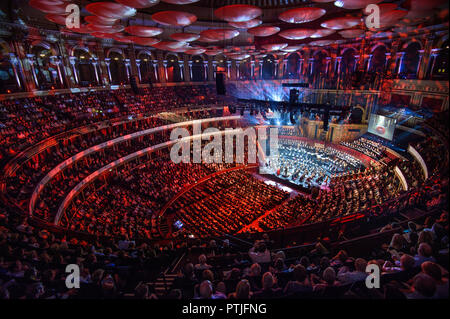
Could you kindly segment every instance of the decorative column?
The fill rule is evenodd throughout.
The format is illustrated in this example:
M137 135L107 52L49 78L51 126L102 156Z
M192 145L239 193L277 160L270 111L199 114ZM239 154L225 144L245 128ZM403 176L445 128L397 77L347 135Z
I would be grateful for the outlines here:
M213 68L213 75L214 79L216 79L217 67L217 61L213 60L212 62Z
M401 72L402 67L403 63L403 59L404 59L405 52L398 52L397 54L396 63L397 67L398 65L397 74L400 74Z
M274 71L274 78L277 79L278 77L278 72L279 74L278 70L278 66L279 64L277 60L274 61L275 66Z
M250 72L251 70L250 76L253 81L254 77L254 73L255 65L255 61L253 60L250 62L251 68Z
M228 60L226 61L227 65L227 71L228 79L232 78L231 77L231 65L232 61L228 61Z
M313 74L314 64L315 63L314 58L310 58L309 61L308 68L309 66L309 75L312 75Z
M240 61L237 61L236 59L236 80L239 80L240 78Z
M418 51L419 53L419 59L416 70L416 79L417 77L418 79L419 71L421 68L421 66L423 62L424 50L420 50Z
M368 72L369 72L373 56L371 53L368 58L367 71Z
M209 80L208 75L209 71L208 73L208 61L203 61L204 71L204 80L207 82Z
M193 61L190 60L188 63L189 67L189 72L190 80L192 83L193 73L192 68L193 64Z
M337 56L335 61L336 65L335 64L336 69L337 81L336 87L338 90L340 86L341 72L341 66L342 58L341 56ZM337 100L337 96L336 94L336 98Z
M34 55L32 54L27 54L28 61L30 65L32 74L36 89L37 88L39 88L39 83L37 77L35 68L35 64Z
M328 78L329 72L330 74L329 70L331 63L331 57L327 57L326 60L326 72L325 74Z
M359 62L361 62L360 59L360 55L355 55L355 62L354 66L353 71L354 72L358 69L359 65L362 65L362 69L364 70L364 58L362 59L362 63Z
M180 78L182 82L186 81L184 79L184 61L182 60L177 62L179 63L180 75L181 77Z
M433 45L435 41L436 35L432 33L425 35L425 41L423 47L423 55L422 62L419 68L418 75L418 79L425 79L427 75L427 73L430 63L431 58L433 51ZM439 49L434 49L437 50L441 50Z
M166 82L168 82L168 74L167 70L168 62L167 60L163 60L163 64L164 76Z
M55 56L51 56L50 58L52 62L52 63L56 64L57 68L58 78L62 89L64 87L64 83L61 69L61 65L62 63L60 57Z
M137 73L139 81L139 83L142 83L142 78L140 64L141 66L141 60L139 59L135 59L135 64L137 69Z
M105 53L103 48L99 45L95 47L96 52L97 62L99 81L99 85L108 85L110 82L108 72L109 74L108 68L106 64Z
M215 70L214 61L212 56L208 56L208 62L207 60L208 68L208 77L209 81L213 81L215 78Z
M283 59L283 65L282 78L286 78L288 76L287 71L287 64L288 60L287 59Z
M153 60L152 63L153 68L155 77L155 81L158 82L159 82L158 69L158 62L157 60Z
M139 74L138 68L137 65L137 61L134 43L131 43L127 50L130 63L130 74L133 75ZM138 76L139 78L139 75Z
M10 61L11 64L13 68L13 70L15 77L16 83L19 90L22 90L22 87L20 77L17 68L18 64L18 60L14 53L9 53Z
M105 64L107 68L108 78L110 84L112 83L112 79L110 67L111 59L109 58L105 58Z
M130 78L131 70L131 66L130 59L124 59L125 68L126 68L127 79L129 80Z
M99 73L99 66L98 59L97 57L93 57L92 59L91 57L91 62L94 68L94 71L96 79L98 85L102 85Z
M79 80L78 73L76 67L76 57L72 56L70 56L69 59L69 61L71 65L73 74L74 74L75 82L77 84L79 84Z
M391 57L391 54L389 53L385 53L385 63L384 68L387 69L389 61Z
M263 61L258 61L259 67L259 79L263 79Z
M303 76L303 72L304 60L302 57L299 61L299 68L297 74L299 79L301 79Z
M431 52L430 63L431 61L431 66L428 72L430 73L425 75L430 78L432 77L435 66L436 60L438 56L439 52L442 49L432 49Z

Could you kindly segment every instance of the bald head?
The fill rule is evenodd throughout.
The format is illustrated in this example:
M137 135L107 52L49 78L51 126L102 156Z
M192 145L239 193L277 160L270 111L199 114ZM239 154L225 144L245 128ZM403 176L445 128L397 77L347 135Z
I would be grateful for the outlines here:
M204 280L200 285L199 291L202 298L207 299L211 298L212 293L213 291L211 282L208 280Z

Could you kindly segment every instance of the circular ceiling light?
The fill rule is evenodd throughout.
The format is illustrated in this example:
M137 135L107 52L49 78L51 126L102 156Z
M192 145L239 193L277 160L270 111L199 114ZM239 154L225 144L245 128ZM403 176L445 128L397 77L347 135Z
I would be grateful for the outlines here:
M201 0L160 0L166 3L178 5L179 5L191 4L199 1Z
M302 7L300 8L296 8L288 10L284 12L279 15L279 19L285 22L290 23L304 23L313 21L322 17L327 11L321 8L311 7Z
M361 18L353 17L338 17L340 18L336 18L328 20L322 23L321 26L322 27L330 29L337 30L346 29L354 27L360 24L361 22Z
M316 40L318 41L313 41L308 43L308 45L313 46L324 46L329 45L333 43L333 41L329 40Z
M187 12L179 11L162 11L154 14L150 17L156 22L164 25L171 26L186 26L194 23L197 19L196 15Z
M370 4L377 4L383 1L384 0L338 0L334 2L335 6L346 9L360 9L365 8Z
M134 16L138 12L134 8L117 3L109 2L94 2L96 3L91 3L86 6L86 10L91 13L98 16L111 19L117 19L128 18Z
M311 29L308 29L298 28L296 29L292 29L284 30L279 33L279 37L280 36L286 39L293 40L301 40L310 37L313 33L314 35L315 30Z
M279 51L288 46L288 44L286 43L276 43L274 44L263 44L261 47L266 50L269 51Z
M261 24L262 24L262 20L258 19L252 19L252 20L241 22L229 22L229 26L230 25L234 27L242 29L246 29L253 28Z
M140 26L134 25L136 26L129 26L125 28L125 31L130 34L141 37L152 37L161 34L163 31L163 29L156 27Z
M262 10L255 6L251 5L239 4L234 5L230 5L219 8L214 11L214 15L220 19L230 22L243 22L251 20L256 18L262 14Z
M30 6L45 13L50 14L62 14L62 15L66 14L66 4L62 1L54 0L56 1L46 0L31 0L29 3Z
M200 37L200 35L193 33L174 33L170 35L170 39L171 38L174 40L182 42L190 42L198 40Z
M297 46L288 46L282 49L281 50L285 52L295 52L299 50L303 47L303 45L299 45Z
M247 32L255 36L264 37L270 36L275 34L279 32L280 30L280 28L279 27L271 26L259 26L247 30Z
M236 37L239 35L239 31L235 30L227 29L209 29L201 32L200 35L208 39L219 40L228 40Z
M309 37L314 38L320 38L328 36L336 32L335 30L331 29L318 29Z
M337 32L344 38L357 38L362 37L365 35L365 31L361 29L347 29L349 30L344 30Z
M87 22L91 24L102 25L114 25L118 20L119 19L114 19L106 18L94 15L89 15L91 16L87 16L83 19Z
M139 9L143 8L147 8L155 5L159 3L159 0L114 0L117 2L124 5L135 8L139 8Z
M122 32L125 28L124 26L120 25L106 26L108 25L100 25L88 24L87 27L89 29L93 32L115 33Z

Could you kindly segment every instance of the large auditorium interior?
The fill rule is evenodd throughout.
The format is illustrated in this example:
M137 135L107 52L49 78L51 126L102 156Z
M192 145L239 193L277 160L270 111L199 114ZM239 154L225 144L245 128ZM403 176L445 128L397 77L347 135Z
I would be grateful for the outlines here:
M422 298L438 303L449 298L449 223L448 219L449 145L449 3L445 0L1 0L0 5L0 299L7 299L19 309L21 300L117 300L126 303L142 298L178 318L239 317L277 318L276 307L306 300L313 302L402 300L406 304Z

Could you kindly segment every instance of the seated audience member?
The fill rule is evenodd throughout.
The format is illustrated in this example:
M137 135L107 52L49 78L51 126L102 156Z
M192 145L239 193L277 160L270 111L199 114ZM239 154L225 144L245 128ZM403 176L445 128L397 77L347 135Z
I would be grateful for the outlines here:
M354 267L355 269L354 271L350 271L349 272L348 267L342 267L337 276L338 280L344 284L362 281L366 279L367 277L366 269L367 265L367 261L362 258L357 258L354 263Z
M308 279L307 272L304 266L300 265L296 265L293 270L294 281L289 281L285 287L284 292L285 295L292 295L290 294L300 295L304 294L307 295L312 293L312 288L311 284Z
M225 299L225 297L222 293L216 294L212 293L214 292L212 283L208 280L204 280L200 285L199 290L199 297L195 299Z
M406 293L407 299L431 299L435 296L436 290L436 284L433 278L426 274L421 273L415 276L413 280L413 284L412 288L410 292Z
M251 265L249 274L246 277L250 284L253 292L261 289L261 283L262 279L261 272L261 266L257 263L255 263Z
M244 279L243 279L237 284L236 289L236 291L228 295L228 299L246 300L251 299L252 295L250 284L248 280Z
M311 276L312 281L314 281L313 287L313 291L317 293L317 295L326 298L335 298L339 297L338 289L342 284L336 280L336 273L333 267L327 267L323 272L322 276L323 280L313 274Z
M203 255L200 255L198 259L199 263L195 265L195 270L201 271L210 269L211 267L211 265L207 264L207 259L206 255L202 254Z
M430 245L426 243L421 243L418 249L417 254L414 258L415 260L415 267L417 267L421 266L424 262L428 261L435 262L435 260L433 256L432 255L432 249Z
M271 262L271 256L270 252L267 248L265 242L259 241L257 241L253 247L249 250L249 255L253 263L257 263L262 264Z
M275 299L281 297L283 291L279 288L275 288L275 279L272 274L273 273L267 272L263 275L262 280L262 289L254 293L254 298L257 299Z
M449 296L449 283L448 279L444 279L442 275L442 271L441 267L437 264L431 261L427 261L421 264L422 273L423 273L429 276L434 279L436 287L436 291L434 297L438 299L447 299Z

